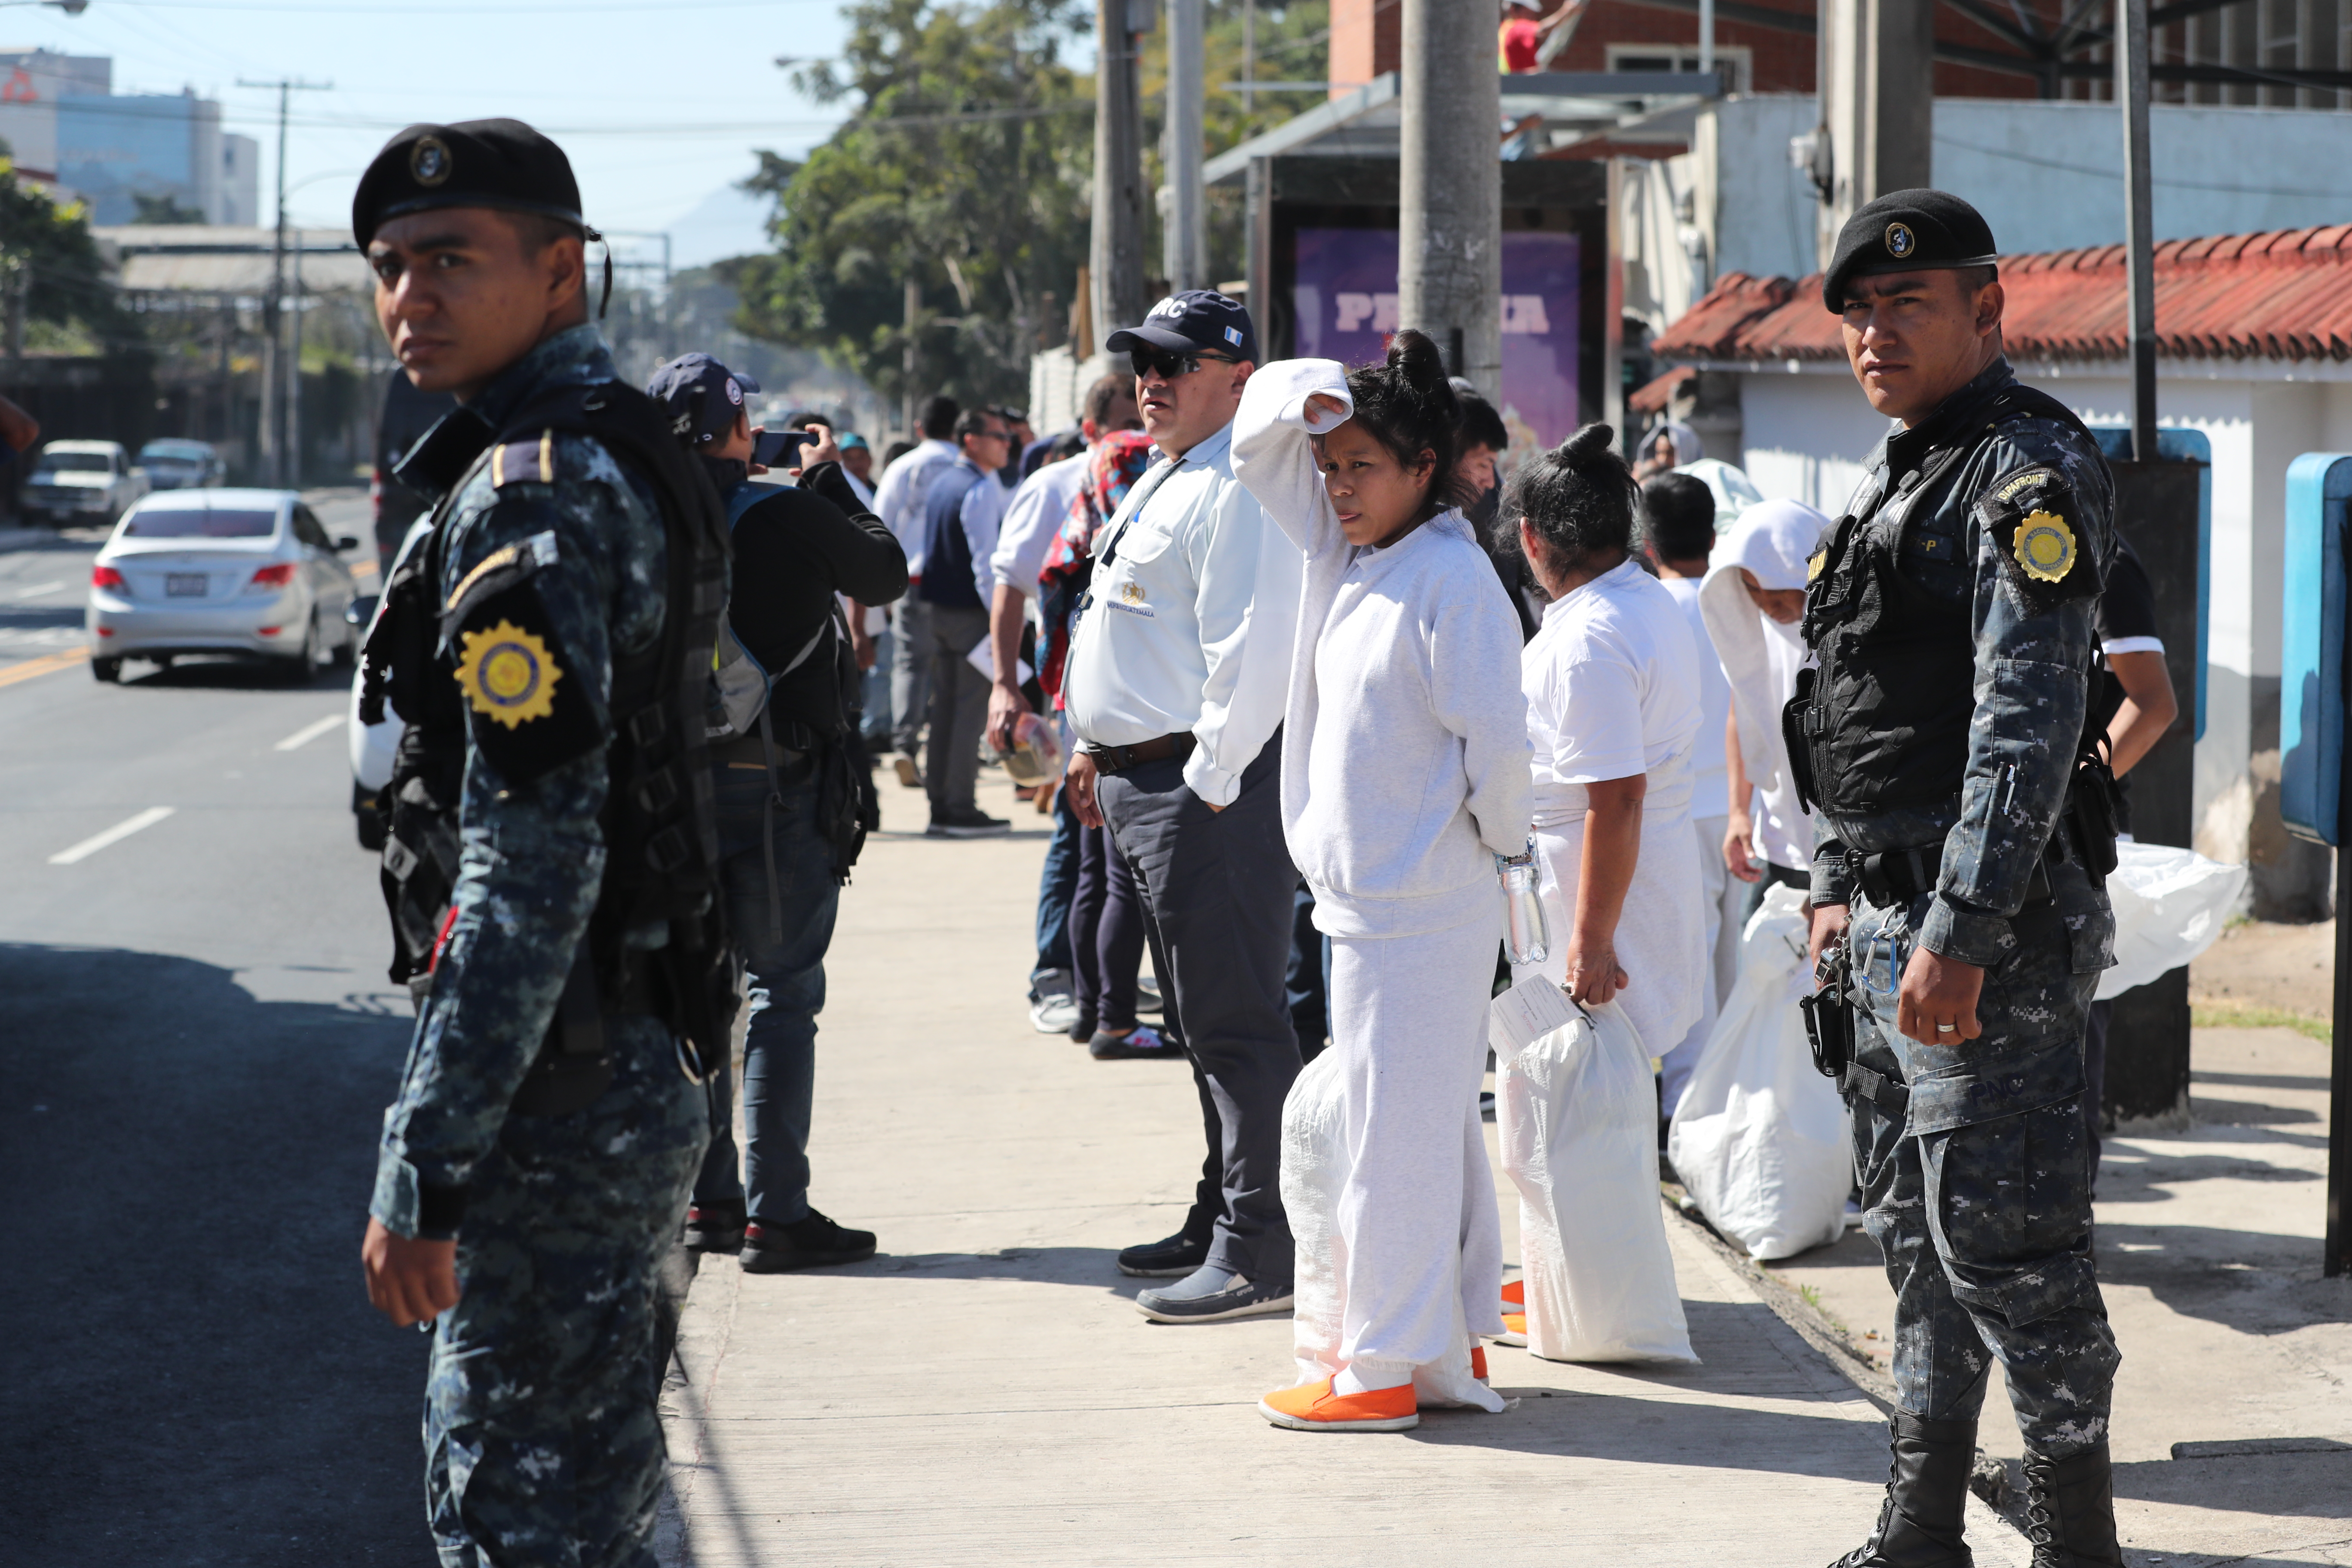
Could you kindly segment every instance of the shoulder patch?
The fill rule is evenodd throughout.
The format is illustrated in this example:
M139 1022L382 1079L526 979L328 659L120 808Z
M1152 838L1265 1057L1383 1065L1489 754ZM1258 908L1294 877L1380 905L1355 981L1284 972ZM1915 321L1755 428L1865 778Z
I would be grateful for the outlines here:
M1976 505L1977 517L1990 539L2012 584L2035 605L2045 608L2099 593L2102 574L2078 535L2079 503L2068 477L2055 466L2035 465L1994 479Z
M502 618L484 632L461 632L463 649L455 675L474 712L512 730L526 722L550 717L554 713L554 690L565 674L544 641L538 636Z
M554 484L556 473L554 445L555 432L551 428L543 430L536 438L504 443L493 449L488 472L492 487L497 489L514 483Z

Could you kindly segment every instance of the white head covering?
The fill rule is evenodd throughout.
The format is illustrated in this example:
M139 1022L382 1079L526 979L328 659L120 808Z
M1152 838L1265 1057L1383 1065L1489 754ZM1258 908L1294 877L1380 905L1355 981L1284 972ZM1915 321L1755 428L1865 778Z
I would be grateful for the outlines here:
M1767 790L1776 787L1784 753L1780 727L1780 710L1790 695L1773 676L1766 637L1793 644L1797 631L1765 616L1747 593L1739 569L1752 573L1760 587L1769 590L1804 589L1809 563L1831 521L1818 510L1791 500L1766 500L1748 509L1711 554L1712 564L1700 590L1701 615L1731 689L1743 767L1753 785ZM1781 660L1793 669L1795 660Z
M1671 438L1675 455L1675 466L1678 468L1696 461L1704 455L1702 440L1693 427L1682 422L1667 420L1653 426L1642 438L1641 449L1645 455L1662 434Z

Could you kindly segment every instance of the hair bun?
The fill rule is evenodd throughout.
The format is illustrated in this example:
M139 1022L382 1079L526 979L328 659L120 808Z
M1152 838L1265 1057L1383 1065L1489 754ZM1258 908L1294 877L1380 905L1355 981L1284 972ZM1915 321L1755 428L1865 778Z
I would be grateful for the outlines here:
M1394 334L1387 350L1386 363L1389 369L1424 397L1441 391L1451 394L1448 374L1443 357L1434 342L1425 333L1416 329L1405 328Z
M1561 461L1575 465L1580 465L1614 448L1616 434L1612 426L1603 421L1583 426L1557 449Z

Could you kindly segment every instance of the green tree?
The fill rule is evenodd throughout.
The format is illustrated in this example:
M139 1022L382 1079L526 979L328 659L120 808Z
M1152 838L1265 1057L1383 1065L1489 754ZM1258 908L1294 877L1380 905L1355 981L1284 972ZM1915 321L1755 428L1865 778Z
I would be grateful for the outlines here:
M109 280L89 226L87 209L78 202L60 205L47 192L16 179L12 160L0 155L0 301L23 288L27 325L53 329L51 336L68 341L87 341L107 355L142 352L146 341L138 318L124 309Z
M201 225L205 221L202 210L179 205L172 195L152 195L134 193L133 199L136 209L135 223L140 225L161 226Z
M1087 244L1092 90L1058 59L1087 16L1065 0L991 0L985 4L935 4L930 0L852 0L849 39L838 60L803 68L797 85L820 101L852 101L852 117L800 164L768 153L746 188L775 197L774 254L743 259L730 269L743 299L740 325L755 338L821 351L894 400L905 396L903 279L913 278L920 290L916 394L944 390L968 403L1025 398L1028 358L1044 337L1059 338L1059 318Z

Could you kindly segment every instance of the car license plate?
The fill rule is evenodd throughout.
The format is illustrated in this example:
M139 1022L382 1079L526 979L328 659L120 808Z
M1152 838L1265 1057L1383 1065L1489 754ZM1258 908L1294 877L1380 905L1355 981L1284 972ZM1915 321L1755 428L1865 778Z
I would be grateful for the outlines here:
M166 596L176 597L191 597L205 596L206 593L206 574L166 574Z

